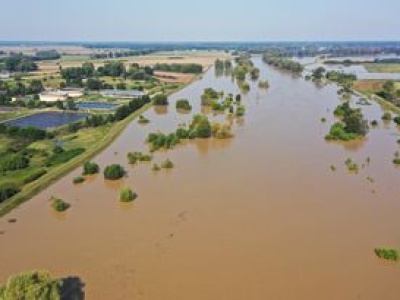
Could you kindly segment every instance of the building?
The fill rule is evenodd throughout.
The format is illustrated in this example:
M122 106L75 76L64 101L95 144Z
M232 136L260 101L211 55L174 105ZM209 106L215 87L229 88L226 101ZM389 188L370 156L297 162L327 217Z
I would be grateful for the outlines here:
M68 94L68 96L73 98L82 97L84 93L84 90L80 88L65 88L60 90L62 91L60 92L64 92Z
M58 90L56 91L47 90L49 91L43 91L43 92L39 94L40 101L47 102L51 102L64 101L68 98L68 94L69 93Z
M70 97L72 98L79 97L83 96L84 92L83 89L75 88L64 88L66 89L56 90L47 90L39 94L40 101L47 102L65 101L66 99Z
M123 98L137 98L141 97L145 95L145 92L136 90L101 90L100 93L103 97Z

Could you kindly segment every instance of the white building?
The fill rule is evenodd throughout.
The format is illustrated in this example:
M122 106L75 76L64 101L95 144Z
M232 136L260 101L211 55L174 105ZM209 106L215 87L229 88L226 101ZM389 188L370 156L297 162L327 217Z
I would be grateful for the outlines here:
M47 102L65 101L68 97L68 93L67 92L59 91L45 91L39 94L40 101Z
M69 97L74 98L83 96L83 89L75 88L64 88L66 89L58 90L47 90L39 94L40 101L47 102L65 101Z

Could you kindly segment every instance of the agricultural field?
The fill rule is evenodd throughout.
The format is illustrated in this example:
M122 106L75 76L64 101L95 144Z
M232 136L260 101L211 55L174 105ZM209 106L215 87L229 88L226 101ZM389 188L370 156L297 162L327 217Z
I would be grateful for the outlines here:
M400 73L400 64L393 63L366 63L362 65L367 69L367 71L371 73Z

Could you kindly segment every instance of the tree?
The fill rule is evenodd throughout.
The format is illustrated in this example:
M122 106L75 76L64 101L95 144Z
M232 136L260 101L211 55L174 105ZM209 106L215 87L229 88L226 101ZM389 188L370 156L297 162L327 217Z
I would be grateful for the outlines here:
M93 175L99 173L100 169L98 165L99 164L97 164L93 162L88 161L84 163L83 170L83 175Z
M126 173L124 169L121 165L115 164L107 166L104 170L104 178L110 180L117 180L122 178L125 174Z
M0 288L0 299L9 300L34 300L38 299L47 300L57 300L61 299L61 292L62 284L61 280L52 279L50 273L45 271L33 271L35 272L24 273L14 276L8 279L6 285Z
M168 97L164 94L157 94L153 99L154 105L166 105L170 104L168 102Z

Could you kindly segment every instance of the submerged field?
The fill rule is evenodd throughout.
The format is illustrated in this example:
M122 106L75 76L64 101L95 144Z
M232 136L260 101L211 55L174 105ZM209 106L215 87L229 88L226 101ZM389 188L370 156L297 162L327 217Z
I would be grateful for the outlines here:
M246 106L245 117L231 119L233 138L221 140L211 139L188 141L172 149L154 153L154 163L172 160L175 167L155 173L147 162L132 166L128 164L127 153L135 151L148 152L150 147L144 141L150 132L172 132L182 123L188 124L195 113L204 112L213 120L228 121L227 116L200 107L200 98L205 88L212 87L216 90L236 94L241 92L230 76L216 76L212 69L200 80L172 96L168 107L154 107L143 115L151 122L145 125L134 122L106 149L94 159L102 169L113 163L122 164L129 175L118 182L105 181L101 175L92 176L82 185L73 185L73 178L81 174L82 169L75 170L0 221L2 252L0 260L0 281L4 282L10 274L29 269L48 269L56 276L78 276L85 282L87 299L313 299L376 299L397 300L400 290L397 280L400 275L399 264L380 261L373 252L376 247L400 248L398 237L400 203L398 199L400 172L392 163L400 134L394 123L380 122L383 112L377 104L361 107L368 121L379 120L378 126L372 129L366 139L347 143L326 142L324 138L331 125L337 121L332 112L340 102L335 85L320 86L262 64L261 58L254 58L256 65L261 69L260 78L270 81L269 90L258 89L258 83L248 80L250 91L242 94L242 101ZM59 197L71 204L71 209L62 213L53 212L49 204L50 197ZM131 187L139 196L133 203L120 203L119 192L124 185ZM191 113L176 111L175 104L178 99L188 99L193 108ZM349 158L361 165L358 173L349 173L344 162ZM353 98L350 105L355 106L358 99ZM8 223L9 218L15 218L17 223ZM87 135L87 144L95 137Z

